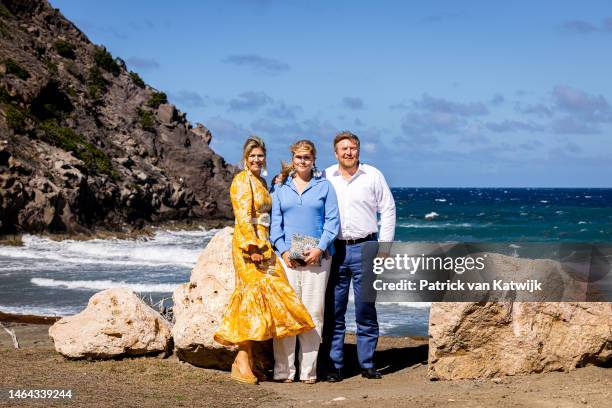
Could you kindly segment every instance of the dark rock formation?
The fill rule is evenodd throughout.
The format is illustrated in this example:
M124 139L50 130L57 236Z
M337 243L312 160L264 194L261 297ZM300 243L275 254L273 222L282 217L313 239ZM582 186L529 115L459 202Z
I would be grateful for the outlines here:
M147 86L137 74L127 70L123 61L110 55L105 48L92 44L79 29L43 0L0 0L0 234L31 232L90 233L97 229L123 230L127 227L140 227L150 222L197 219L228 219L232 217L228 193L229 184L236 170L210 149L211 133L202 125L192 126L175 106L167 102L165 94Z

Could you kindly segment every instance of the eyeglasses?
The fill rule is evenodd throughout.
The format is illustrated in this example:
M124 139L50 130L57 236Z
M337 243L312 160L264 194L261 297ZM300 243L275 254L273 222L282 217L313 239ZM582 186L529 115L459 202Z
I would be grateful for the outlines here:
M311 162L313 161L313 157L311 156L307 156L295 155L292 159L298 162L302 161L307 162Z

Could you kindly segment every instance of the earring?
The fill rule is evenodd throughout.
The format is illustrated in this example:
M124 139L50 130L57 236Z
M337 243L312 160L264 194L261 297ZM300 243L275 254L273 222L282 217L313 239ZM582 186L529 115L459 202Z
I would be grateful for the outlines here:
M268 175L267 168L267 163L265 159L262 165L261 176L266 177Z
M322 176L322 171L320 170L315 166L313 166L312 171L312 173L313 177L318 178Z

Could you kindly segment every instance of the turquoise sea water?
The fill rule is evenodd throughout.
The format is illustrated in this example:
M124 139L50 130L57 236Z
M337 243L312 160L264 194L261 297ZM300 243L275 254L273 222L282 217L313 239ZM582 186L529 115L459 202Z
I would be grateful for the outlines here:
M521 189L499 188L492 189L474 188L403 188L393 190L397 208L396 240L403 241L516 242L612 242L612 189ZM426 220L425 215L433 212L440 214L431 220Z

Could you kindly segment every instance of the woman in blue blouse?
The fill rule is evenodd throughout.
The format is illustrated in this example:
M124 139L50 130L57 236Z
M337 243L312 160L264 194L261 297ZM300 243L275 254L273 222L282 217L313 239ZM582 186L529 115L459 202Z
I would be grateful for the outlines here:
M316 381L316 365L322 330L326 287L330 271L333 242L339 232L339 214L336 193L331 183L320 175L315 167L316 151L314 144L307 140L301 140L291 145L292 160L289 165L283 164L283 168L272 193L272 205L270 235L270 240L281 255L289 282L307 309L316 325L315 329L298 335L299 342L300 380L311 384ZM274 354L275 358L274 379L289 382L293 381L296 373L295 362L296 336L274 339ZM299 261L290 258L289 252L294 234L301 234L318 239L318 246L304 252L305 260Z

